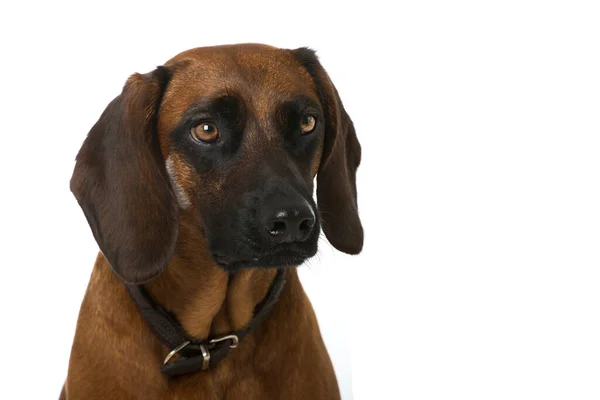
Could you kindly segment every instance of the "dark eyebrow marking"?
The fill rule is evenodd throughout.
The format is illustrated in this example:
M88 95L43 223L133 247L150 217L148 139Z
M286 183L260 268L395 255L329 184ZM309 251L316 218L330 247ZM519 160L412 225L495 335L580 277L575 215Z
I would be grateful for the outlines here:
M236 116L240 113L240 106L244 103L238 95L229 94L218 97L205 97L200 99L186 109L181 118L181 122L185 123L196 120L200 117L209 118L228 118L229 115Z
M309 109L314 112L321 115L324 114L320 104L311 98L304 96L297 96L286 100L279 104L279 108L280 112L293 112L299 114L307 109Z

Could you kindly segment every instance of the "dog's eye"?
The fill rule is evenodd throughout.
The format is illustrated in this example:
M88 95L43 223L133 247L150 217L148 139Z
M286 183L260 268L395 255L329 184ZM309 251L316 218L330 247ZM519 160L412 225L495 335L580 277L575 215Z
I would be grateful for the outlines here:
M316 116L309 114L301 116L300 124L301 130L303 134L308 134L312 132L315 129L316 125Z
M197 141L207 143L211 143L216 141L219 136L219 132L217 126L214 122L208 121L204 121L192 127L190 134Z

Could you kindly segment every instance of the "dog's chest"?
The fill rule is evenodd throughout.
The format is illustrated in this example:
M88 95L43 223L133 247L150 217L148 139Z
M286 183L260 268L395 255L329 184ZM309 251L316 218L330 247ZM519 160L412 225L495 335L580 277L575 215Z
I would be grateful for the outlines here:
M202 373L186 377L174 379L170 384L170 396L165 398L170 398L180 400L191 400L195 399L210 400L219 400L226 399L230 400L263 399L278 397L274 392L279 392L280 389L276 383L272 382L256 373L248 372L241 374L237 374L232 371L218 371L221 373L201 375ZM166 397L159 397L163 399Z

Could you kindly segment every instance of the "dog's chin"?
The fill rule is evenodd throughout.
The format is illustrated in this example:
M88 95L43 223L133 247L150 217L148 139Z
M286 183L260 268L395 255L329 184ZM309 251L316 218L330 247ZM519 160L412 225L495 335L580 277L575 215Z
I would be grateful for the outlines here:
M273 251L269 253L265 253L258 255L250 256L234 257L217 253L213 253L213 258L220 267L230 272L242 269L253 268L283 268L296 267L302 264L316 253L316 250L311 252L295 250L289 250Z

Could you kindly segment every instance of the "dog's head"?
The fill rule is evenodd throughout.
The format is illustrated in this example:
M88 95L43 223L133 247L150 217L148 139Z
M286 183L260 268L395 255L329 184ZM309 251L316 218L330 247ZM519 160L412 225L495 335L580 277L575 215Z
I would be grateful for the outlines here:
M360 161L360 147L351 121L344 109L334 86L312 50L307 49L287 50L261 45L234 45L193 49L180 54L151 73L131 76L120 95L110 103L90 132L77 157L71 188L82 208L102 252L114 270L127 283L140 283L155 277L167 266L176 248L181 222L196 223L205 236L197 241L206 244L214 261L227 270L249 267L277 267L298 265L315 254L321 225L330 243L341 251L355 255L362 250L363 232L357 210L355 174ZM315 175L317 179L317 207L312 196Z

